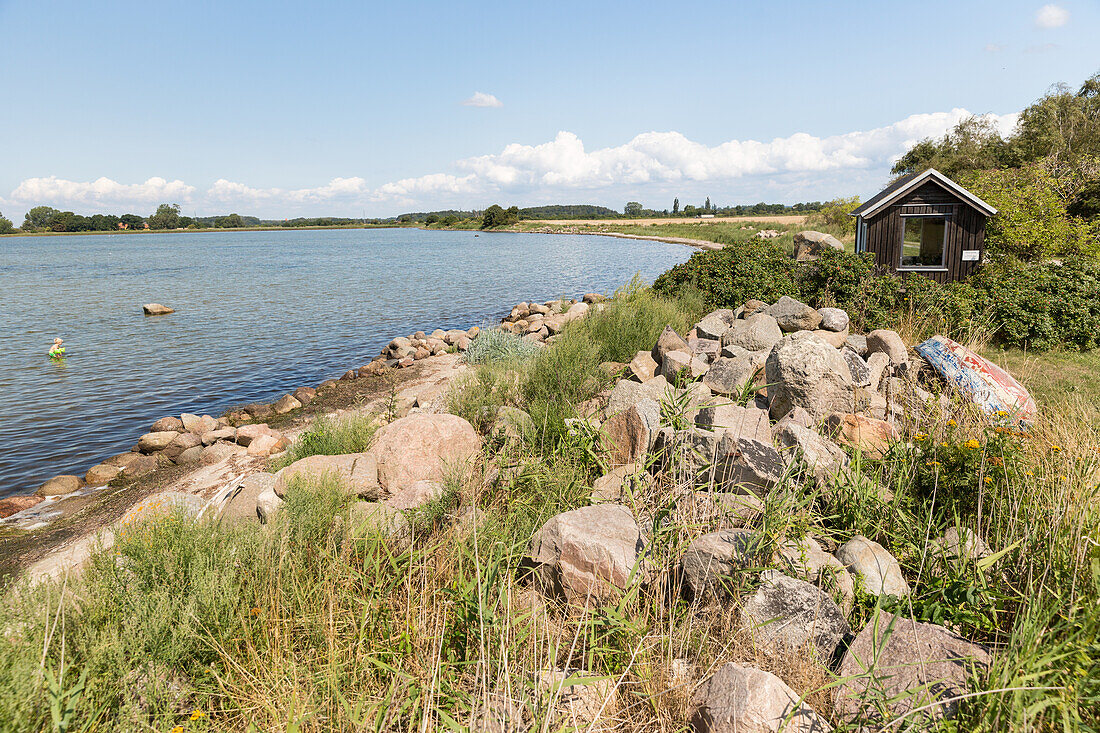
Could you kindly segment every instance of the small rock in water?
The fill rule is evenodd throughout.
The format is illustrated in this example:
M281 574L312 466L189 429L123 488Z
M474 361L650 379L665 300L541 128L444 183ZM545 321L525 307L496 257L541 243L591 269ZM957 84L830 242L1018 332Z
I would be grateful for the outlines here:
M158 303L150 303L142 305L145 316L152 316L169 314L175 312L172 308L163 305Z

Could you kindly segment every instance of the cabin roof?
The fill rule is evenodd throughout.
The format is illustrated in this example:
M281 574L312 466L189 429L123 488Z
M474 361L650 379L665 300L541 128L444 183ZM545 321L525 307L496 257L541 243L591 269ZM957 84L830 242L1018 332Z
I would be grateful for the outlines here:
M987 216L995 215L997 210L935 169L931 168L921 173L912 173L901 177L851 212L851 216L868 218L928 181L934 181Z

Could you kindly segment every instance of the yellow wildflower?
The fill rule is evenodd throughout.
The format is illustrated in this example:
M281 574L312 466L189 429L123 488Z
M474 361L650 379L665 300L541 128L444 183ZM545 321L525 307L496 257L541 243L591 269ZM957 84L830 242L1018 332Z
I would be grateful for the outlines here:
M1024 473L1026 474L1024 475L1030 476L1034 476L1034 474L1032 471L1028 471Z
M927 436L925 434L921 433L922 434L917 434L915 437L916 440L921 441L925 440Z
M992 478L987 476L984 478L984 482L988 484L992 483Z
M949 426L953 427L957 425L957 422L953 419L949 419L946 424Z
M203 711L197 709L192 712L190 716L190 720L195 721L199 720L206 715Z
M971 438L964 444L966 448L973 449L977 449L981 446L977 439Z
M254 617L259 615L261 613L261 609L258 607L252 607L250 610L250 615Z
M177 725L170 730L170 733L184 733L184 729L182 725Z
M1050 446L1050 450L1053 452L1059 452L1061 451L1061 447L1055 444Z
M995 414L1000 417L1006 417L1008 414L1008 412L1004 410L1000 410Z

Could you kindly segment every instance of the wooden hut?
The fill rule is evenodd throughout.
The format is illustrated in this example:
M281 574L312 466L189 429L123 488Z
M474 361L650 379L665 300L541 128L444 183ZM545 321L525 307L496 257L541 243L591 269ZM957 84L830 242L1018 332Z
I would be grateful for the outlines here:
M874 252L877 265L885 271L901 273L917 273L942 283L967 278L984 257L985 220L997 213L994 208L935 169L903 176L852 212L856 220L856 252Z

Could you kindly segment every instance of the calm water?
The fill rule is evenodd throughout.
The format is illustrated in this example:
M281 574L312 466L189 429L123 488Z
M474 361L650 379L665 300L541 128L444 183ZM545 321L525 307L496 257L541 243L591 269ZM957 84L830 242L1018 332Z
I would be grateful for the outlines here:
M602 237L525 234L483 234L395 229L365 230L112 235L0 239L0 497L30 491L53 474L82 473L95 462L129 448L157 417L184 412L219 414L229 406L274 398L298 386L312 385L370 361L392 337L416 331L495 323L515 302L610 291L638 272L648 280L692 254L682 245ZM64 337L68 355L65 364L52 363L45 354L56 336ZM140 307L145 302L160 302L178 309L173 315L145 318Z

